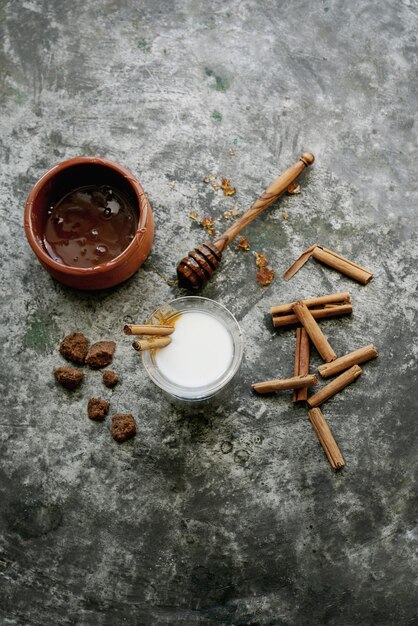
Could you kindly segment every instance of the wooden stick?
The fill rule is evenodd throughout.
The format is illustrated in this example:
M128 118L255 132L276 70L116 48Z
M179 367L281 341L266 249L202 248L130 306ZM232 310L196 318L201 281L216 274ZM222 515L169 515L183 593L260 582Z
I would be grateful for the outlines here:
M164 336L172 334L174 330L174 326L164 325L136 325L133 324L129 325L125 325L123 330L126 335L141 335L160 336Z
M316 246L313 250L311 254L314 258L322 263L327 265L352 278L365 285L373 278L373 274L364 268L345 258L340 256L334 252L320 246Z
M310 421L321 445L333 470L338 470L344 467L345 462L337 444L321 411L319 408L313 408L308 413Z
M286 379L275 379L253 384L252 387L257 393L268 393L280 390L297 389L304 387L311 387L318 383L318 377L314 375L309 375L307 376L298 376Z
M295 354L294 373L295 377L309 375L310 344L308 335L304 327L296 329L296 343ZM295 389L293 393L293 403L306 401L308 396L308 387L304 387L299 389Z
M306 330L312 342L315 346L318 352L325 362L329 362L336 359L336 354L332 348L309 310L302 300L294 305L293 308L295 314Z
M330 398L335 395L358 378L362 372L361 368L357 365L353 365L350 369L341 374L327 385L307 399L309 406L314 407L320 406L323 403Z
M318 297L303 300L304 304L310 309L320 307L329 304L337 305L344 304L349 304L351 300L349 292L341 292L343 293L329 294ZM273 317L282 314L291 314L296 301L285 304L271 307L271 313Z
M274 202L305 169L307 167L313 164L315 157L310 153L303 153L298 161L281 174L241 216L214 242L215 247L221 252L226 248L241 230L251 222L266 208Z
M152 337L144 339L137 340L132 343L133 348L140 352L146 350L163 348L170 344L172 340L170 337Z
M324 308L319 309L309 309L310 312L315 320L322 319L351 314L353 310L352 304L344 304L338 305L324 305ZM272 319L274 327L283 327L293 325L300 322L295 314L290 314L286 315L274 316Z
M314 162L314 156L310 153L303 153L298 162L295 163L276 179L261 195L221 236L211 243L207 242L198 246L182 259L177 267L177 273L179 284L188 289L195 289L202 288L218 267L221 261L223 252L236 236L262 212L275 201L304 170Z
M378 357L378 353L373 343L366 346L361 348L360 348L337 359L331 363L322 365L317 368L322 377L327 378L339 373L347 369L353 365L362 363Z

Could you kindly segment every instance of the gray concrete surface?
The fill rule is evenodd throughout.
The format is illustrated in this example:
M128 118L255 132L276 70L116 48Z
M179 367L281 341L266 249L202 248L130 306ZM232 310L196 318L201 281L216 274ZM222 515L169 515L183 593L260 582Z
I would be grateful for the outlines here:
M0 620L0 625L155 626L169 625L300 626L417 626L417 343L417 207L416 138L417 1L240 1L28 0L3 2L1 6L1 291ZM190 210L216 217L219 231L223 211L237 204L242 210L282 170L307 149L314 151L318 162L303 179L301 196L286 197L247 230L253 250L266 252L278 276L269 288L257 286L253 254L231 249L226 254L223 268L202 294L225 304L236 314L246 334L246 356L236 387L222 405L187 414L164 400L147 379L120 328L125 321L143 320L154 306L181 293L159 276L172 277L178 259L205 236L187 216ZM78 293L53 282L38 263L25 241L22 219L25 197L40 175L59 160L82 154L99 154L126 164L143 182L156 216L156 238L152 253L141 271L125 284L106 293ZM339 476L331 471L302 408L293 408L286 394L263 398L251 395L250 384L254 380L291 374L294 333L273 331L268 315L269 305L338 290L350 290L354 304L353 318L323 322L323 328L339 355L371 341L380 349L380 359L366 365L359 381L325 405L324 411L347 462ZM113 392L102 389L100 373L88 372L82 388L71 395L54 385L51 371L62 362L56 348L62 336L77 329L94 339L118 340L114 366L123 381ZM375 278L366 288L312 262L287 284L279 276L300 251L317 240L375 271ZM138 422L138 437L123 446L111 441L108 424L91 423L86 416L87 398L99 394L111 400L112 410L134 412ZM230 177L239 191L229 199L201 182L208 173Z

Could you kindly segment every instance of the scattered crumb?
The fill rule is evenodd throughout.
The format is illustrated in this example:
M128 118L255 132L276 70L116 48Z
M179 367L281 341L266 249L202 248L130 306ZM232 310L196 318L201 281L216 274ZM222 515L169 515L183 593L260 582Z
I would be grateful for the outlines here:
M258 282L259 282L261 286L265 286L269 285L272 281L274 277L275 273L273 269L269 267L262 267L257 270L256 274L256 278Z
M88 417L93 420L98 421L103 421L109 410L110 403L106 401L99 398L91 398L88 403Z
M112 416L112 423L111 432L113 439L120 443L132 437L136 434L136 425L134 417L130 414L116 414Z
M256 264L258 268L266 267L268 264L268 260L265 254L263 253L259 253L255 252L256 260Z
M235 217L239 215L239 212L238 205L235 205L232 209L232 211L231 212L233 217Z
M209 181L214 181L216 180L216 176L214 175L210 175L209 177Z
M112 361L116 346L115 341L100 341L95 343L91 346L89 351L86 357L85 361L91 368L95 369L99 369L109 365Z
M236 192L236 188L232 187L230 179L222 178L222 182L221 184L223 192L225 196L231 196L235 194Z
M297 195L301 193L300 185L295 183L296 182L292 182L288 187L287 189L287 193L290 195Z
M229 156L235 156L236 154L236 153L235 149L231 148L228 151Z
M60 354L66 359L78 364L84 364L88 350L89 340L81 333L76 332L69 335L65 336L59 348Z
M250 244L249 240L245 237L241 236L238 241L238 245L237 247L239 248L247 251L250 250Z
M288 218L289 216L287 211L283 211L282 216L284 220L288 220Z
M110 370L107 370L103 372L103 382L105 386L110 388L114 387L117 384L119 380L119 376L114 372Z
M197 221L198 219L198 215L196 211L192 211L190 212L189 213L189 218L193 220L193 221Z
M206 176L202 179L205 184L209 184L210 180L208 176Z
M67 389L74 390L80 384L84 377L84 373L74 368L66 366L62 366L55 370L54 375L57 382Z
M204 216L201 221L200 224L205 228L212 227L214 223L214 222L213 218L208 217Z
M204 216L201 221L200 224L206 230L209 235L214 236L216 235L216 230L213 228L214 220L211 218Z
M220 186L218 182L217 183L216 181L212 183L212 186L215 191L219 190Z
M175 186L175 181L169 181L167 184L170 189L173 190L174 190Z
M232 216L232 212L227 210L228 211L224 211L223 215L224 219L228 220L231 219Z

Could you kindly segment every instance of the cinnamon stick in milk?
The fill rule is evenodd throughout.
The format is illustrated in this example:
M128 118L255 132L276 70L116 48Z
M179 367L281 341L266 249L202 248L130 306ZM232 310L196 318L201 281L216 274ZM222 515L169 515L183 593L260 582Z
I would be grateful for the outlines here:
M144 325L126 324L123 330L126 335L143 335L160 336L164 336L172 334L174 330L174 326L164 325Z
M338 470L344 467L345 462L337 444L321 411L319 408L313 408L308 412L309 418L313 428L324 451L333 470Z
M333 396L335 395L347 386L352 383L361 375L362 371L358 365L353 365L350 369L341 374L327 385L308 398L308 403L310 407L317 407Z
M304 376L309 375L310 346L309 337L304 327L296 329L296 346L295 350L294 373L295 376ZM299 402L306 401L308 396L308 387L303 387L294 391L293 396L293 402Z
M299 389L303 387L311 387L318 383L318 377L314 375L308 375L306 376L297 376L286 379L275 379L253 384L252 387L255 391L262 394L282 390L295 389Z
M378 352L373 344L370 344L338 358L332 362L324 364L318 367L318 370L322 377L326 378L330 377L347 369L353 365L362 363L378 357Z
M145 350L154 349L159 349L165 347L171 343L171 337L160 337L152 337L134 341L132 345L134 349L140 352Z
M330 345L322 331L304 302L299 300L293 307L293 311L305 329L318 352L325 362L329 362L336 359L336 354Z

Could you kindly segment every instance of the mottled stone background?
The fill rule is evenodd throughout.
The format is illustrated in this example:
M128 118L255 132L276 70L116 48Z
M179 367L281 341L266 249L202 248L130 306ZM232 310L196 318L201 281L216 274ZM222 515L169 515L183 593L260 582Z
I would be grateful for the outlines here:
M262 626L417 626L417 343L417 203L416 136L418 6L416 0L221 1L177 0L6 0L1 1L0 158L2 347L0 457L0 626L181 626L207 625ZM285 197L247 229L252 249L267 253L277 277L267 289L256 284L254 254L229 249L222 269L202 293L228 306L240 320L246 336L245 360L235 387L223 405L189 413L172 406L147 379L121 328L124 321L145 319L154 306L181 293L160 276L173 277L176 261L206 234L187 217L190 210L215 217L218 232L225 224L221 214L236 204L242 209L304 150L313 150L318 162L301 180L302 195ZM156 215L154 251L138 274L121 287L102 293L78 293L54 283L38 263L25 240L22 219L25 197L39 176L60 160L81 154L102 155L127 165L142 181ZM373 341L381 358L366 365L358 382L327 403L323 409L347 462L345 471L332 473L303 410L292 406L288 393L264 398L251 395L251 381L291 374L295 331L273 331L268 312L271 304L342 290L352 292L354 317L323 322L322 327L339 355ZM113 392L103 388L100 373L89 371L81 389L71 394L53 384L52 370L63 362L56 350L61 337L73 329L85 332L92 340L115 339L118 343L114 364L123 381ZM311 261L290 283L284 283L280 275L301 250L317 240L373 270L376 276L366 288ZM111 400L113 412L134 412L138 422L137 438L121 446L111 440L108 424L91 423L86 416L87 398L99 394ZM209 173L230 177L239 191L229 199L201 181Z

